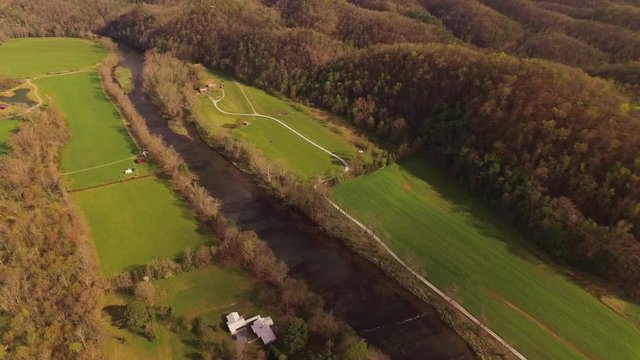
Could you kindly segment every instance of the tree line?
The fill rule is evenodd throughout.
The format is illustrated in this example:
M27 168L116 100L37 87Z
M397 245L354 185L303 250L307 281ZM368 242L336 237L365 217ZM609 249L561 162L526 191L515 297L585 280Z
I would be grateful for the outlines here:
M637 257L639 253L640 218L638 210L640 171L639 116L630 99L612 90L607 82L592 78L577 70L538 61L524 61L501 55L487 55L456 47L432 45L383 47L340 60L318 74L305 94L317 103L350 117L356 123L383 136L423 148L429 157L442 163L464 184L488 202L502 206L531 238L552 254L621 282L629 292L638 293Z
M8 141L12 152L0 158L0 270L0 357L10 359L59 359L66 358L89 359L99 357L99 316L97 309L102 293L103 284L97 273L86 225L78 214L66 190L66 183L58 168L61 151L69 136L65 120L52 108L32 112L25 117L17 133Z

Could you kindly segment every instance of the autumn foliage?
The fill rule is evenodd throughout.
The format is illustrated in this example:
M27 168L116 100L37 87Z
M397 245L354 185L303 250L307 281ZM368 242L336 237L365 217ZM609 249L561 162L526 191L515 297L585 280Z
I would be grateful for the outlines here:
M65 189L65 182L58 169L60 153L69 135L64 119L52 109L30 113L10 141L11 153L0 159L0 264L0 352L17 359L40 358L96 358L98 353L99 317L97 309L102 290L85 224L77 214Z

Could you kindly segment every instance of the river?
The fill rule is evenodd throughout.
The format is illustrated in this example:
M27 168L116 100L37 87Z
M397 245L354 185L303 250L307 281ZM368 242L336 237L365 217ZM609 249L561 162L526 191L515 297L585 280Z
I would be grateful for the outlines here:
M325 235L308 219L297 212L282 205L279 201L257 186L252 179L211 148L197 135L196 130L190 127L191 138L173 133L159 113L157 107L148 100L142 91L141 80L143 57L138 53L123 47L120 52L120 63L134 73L136 89L130 96L139 113L145 118L148 127L176 149L186 161L189 167L199 178L201 184L215 197L223 201L222 212L242 229L255 231L290 268L290 276L304 280L311 290L322 296L326 303L326 308L338 318L349 324L359 335L394 359L475 359L470 347L449 327L441 320L434 309L387 277L380 269L349 250L337 240Z

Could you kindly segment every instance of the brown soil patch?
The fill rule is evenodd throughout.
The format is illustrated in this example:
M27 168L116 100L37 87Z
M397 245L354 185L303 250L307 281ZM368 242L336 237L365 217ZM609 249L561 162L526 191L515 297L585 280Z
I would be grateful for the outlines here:
M412 190L412 185L409 183L404 183L402 186L404 191L405 190L407 192L411 192Z

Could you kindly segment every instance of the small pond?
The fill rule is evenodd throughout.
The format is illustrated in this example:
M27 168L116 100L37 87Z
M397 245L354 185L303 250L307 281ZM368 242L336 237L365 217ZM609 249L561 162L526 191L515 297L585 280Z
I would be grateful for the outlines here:
M23 104L27 106L32 106L37 103L31 100L28 96L30 89L26 88L21 88L16 90L15 90L12 96L6 96L0 95L0 103L17 104Z

